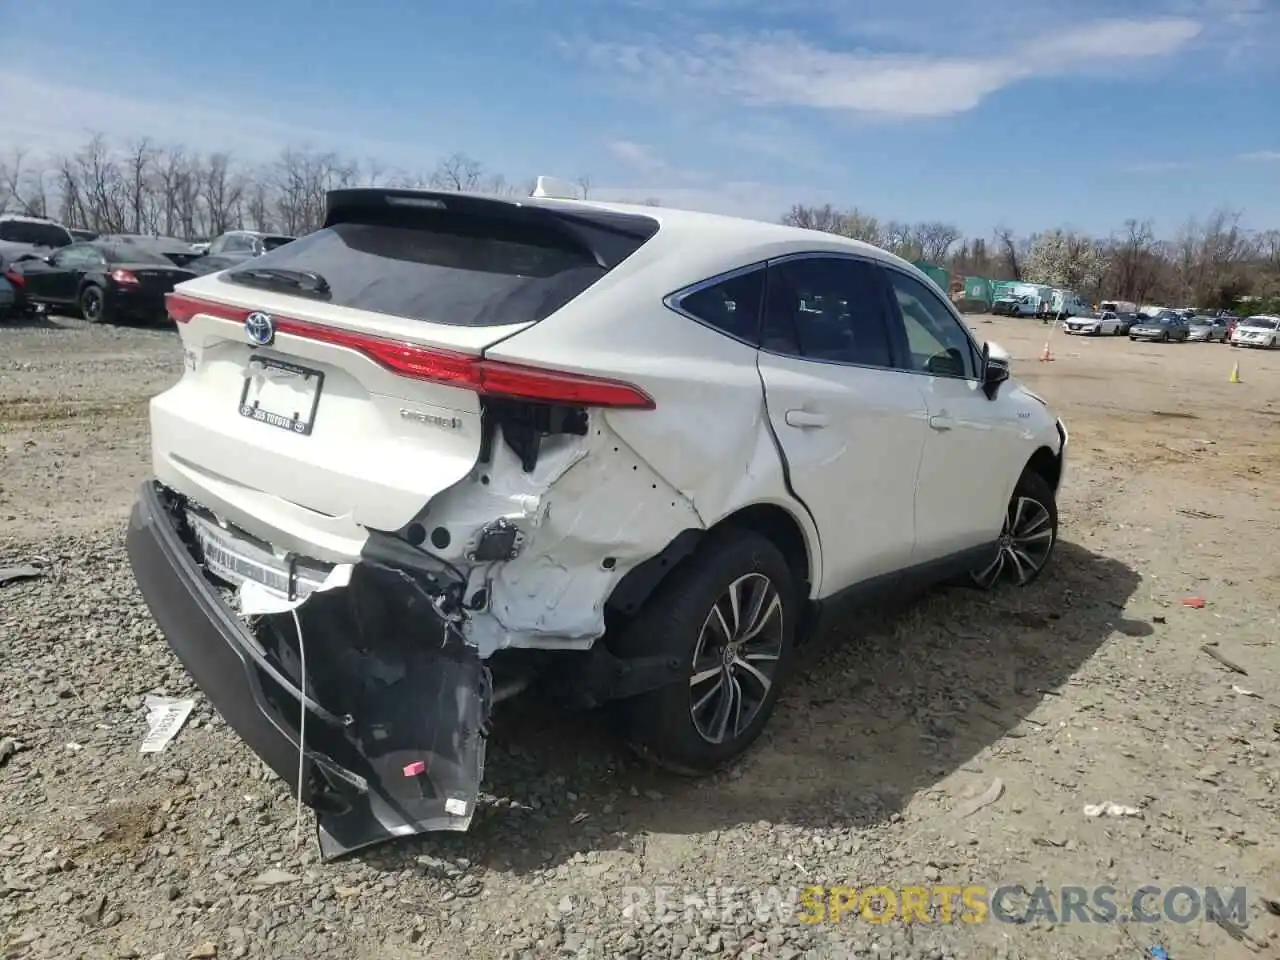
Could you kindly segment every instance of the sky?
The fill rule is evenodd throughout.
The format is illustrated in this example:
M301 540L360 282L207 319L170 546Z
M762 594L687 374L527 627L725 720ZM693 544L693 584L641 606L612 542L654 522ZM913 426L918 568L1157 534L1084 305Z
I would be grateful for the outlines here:
M429 171L442 156L461 151L511 179L590 176L592 197L621 200L659 199L666 204L775 220L793 203L833 203L888 219L948 221L977 236L1003 224L1023 233L1057 225L1104 235L1130 218L1153 219L1162 235L1221 207L1240 211L1253 229L1280 228L1280 0L877 0L472 0L466 4L396 0L127 0L106 9L100 0L15 4L0 30L0 158L72 150L95 131L121 143L144 136L163 144L229 152L247 164L268 160L288 146L327 150L409 171Z

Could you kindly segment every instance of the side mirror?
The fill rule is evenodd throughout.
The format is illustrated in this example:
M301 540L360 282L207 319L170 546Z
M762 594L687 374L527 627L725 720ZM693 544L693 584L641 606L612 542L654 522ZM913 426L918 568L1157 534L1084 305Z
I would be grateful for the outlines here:
M993 355L990 343L984 343L982 354L982 388L988 400L995 400L1000 384L1010 379L1010 372L1007 355L1003 356Z

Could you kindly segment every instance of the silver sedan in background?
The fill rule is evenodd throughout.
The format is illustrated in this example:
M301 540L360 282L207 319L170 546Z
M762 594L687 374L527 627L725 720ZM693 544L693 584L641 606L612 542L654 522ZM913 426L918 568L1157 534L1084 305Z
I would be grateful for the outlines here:
M1229 324L1225 317L1195 316L1188 321L1189 330L1188 335L1188 341L1215 342L1228 343L1229 333Z

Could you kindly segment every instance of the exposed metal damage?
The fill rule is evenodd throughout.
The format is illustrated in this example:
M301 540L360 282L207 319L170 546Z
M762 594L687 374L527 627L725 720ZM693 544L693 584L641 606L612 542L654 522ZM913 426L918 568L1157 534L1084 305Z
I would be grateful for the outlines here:
M507 409L487 433L484 451L469 477L433 497L416 520L397 533L371 532L359 563L335 565L278 552L185 498L158 486L168 518L197 568L217 584L245 627L244 661L257 707L293 748L303 750L302 784L283 765L284 749L263 756L317 811L322 855L335 857L399 835L469 828L482 779L488 725L495 696L491 659L499 650L586 651L605 633L606 605L621 578L703 523L690 503L632 453L598 413L551 411L557 422L530 423L526 403L523 423ZM621 663L600 648L598 656L573 658L559 679L581 705L652 688L671 676L674 665L657 656L652 663ZM526 681L518 676L499 690L509 693ZM255 741L229 714L227 719L253 746ZM202 681L198 663L186 665Z
M347 587L314 593L292 613L272 613L255 619L255 633L289 678L302 678L298 625L306 658L306 692L325 712L310 711L320 722L307 728L307 748L314 754L309 788L317 811L321 848L326 857L337 856L382 840L423 831L460 831L469 828L483 775L487 726L492 703L491 674L452 623L438 614L436 597L412 573L372 563L354 565Z
M605 632L605 604L622 578L635 567L658 554L683 531L706 526L689 500L650 469L609 427L605 415L577 410L544 414L550 421L528 427L528 417L512 420L509 410L534 404L504 406L500 419L486 411L486 443L472 476L435 496L403 535L422 538L434 556L467 571L462 630L483 658L504 647L585 651Z

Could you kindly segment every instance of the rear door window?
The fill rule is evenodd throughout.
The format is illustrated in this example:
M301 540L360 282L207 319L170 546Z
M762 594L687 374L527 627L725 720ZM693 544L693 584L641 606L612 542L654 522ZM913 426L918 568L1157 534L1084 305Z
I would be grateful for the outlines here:
M888 323L888 305L882 281L875 268L866 262L842 257L811 256L770 264L761 347L772 352L797 356L813 361L890 368L894 365Z
M312 297L330 304L434 323L467 326L493 326L541 321L576 297L609 271L600 258L569 232L556 228L549 213L547 221L444 212L434 215L424 212L413 216L370 218L373 222L341 222L294 240L221 275L223 280L290 294L287 282L274 286L270 271L319 274L327 289ZM640 246L652 232L635 237L628 252Z

